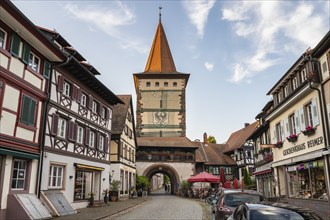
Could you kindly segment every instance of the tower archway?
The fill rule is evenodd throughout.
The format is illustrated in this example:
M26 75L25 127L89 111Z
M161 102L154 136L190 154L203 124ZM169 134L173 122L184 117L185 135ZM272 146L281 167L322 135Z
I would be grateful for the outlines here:
M175 194L177 192L179 183L180 183L180 179L177 171L172 167L166 164L154 164L150 166L143 172L143 176L147 177L150 181L151 177L158 173L161 173L168 176L170 180L171 188L171 194Z

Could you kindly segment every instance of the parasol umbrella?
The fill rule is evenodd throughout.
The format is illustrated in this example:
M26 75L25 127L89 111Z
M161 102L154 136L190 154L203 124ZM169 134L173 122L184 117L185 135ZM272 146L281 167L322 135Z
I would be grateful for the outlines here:
M237 178L234 178L233 185L234 189L238 189L238 182Z
M223 187L225 186L226 179L225 175L224 170L222 167L220 170L220 181Z
M231 184L230 180L227 180L225 186L226 184L225 188L231 188Z
M204 171L204 172L198 174L188 179L189 182L201 182L218 183L219 181L219 177L213 175Z

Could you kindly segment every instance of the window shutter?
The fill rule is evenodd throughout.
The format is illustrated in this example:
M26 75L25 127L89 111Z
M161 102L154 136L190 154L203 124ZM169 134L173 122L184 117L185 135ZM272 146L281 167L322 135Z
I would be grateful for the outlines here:
M277 139L276 126L273 126L273 130L274 138L273 136L274 142L275 143L277 143Z
M76 123L74 123L73 137L73 139L76 143L77 140L77 138L78 124Z
M24 43L23 47L22 60L24 63L28 65L29 64L30 50L30 46L26 43Z
M68 137L69 141L73 141L72 142L76 141L76 136L77 124L72 121L69 121L69 128Z
M77 88L77 97L76 101L77 103L81 103L81 100L82 92L80 88Z
M281 131L281 141L284 141L285 138L284 135L285 137L284 132L284 124L283 119L280 123Z
M108 152L109 146L109 142L108 144L109 140L109 139L107 135L105 136L104 145L104 151L107 152Z
M12 35L11 44L10 52L17 57L19 56L20 41L20 37L15 33Z
M96 144L95 149L99 150L99 149L100 135L101 137L100 133L97 133L96 138Z
M78 88L74 85L72 85L72 92L71 97L73 101L76 101L77 99Z
M29 114L30 116L29 121L29 125L34 126L35 119L36 113L36 104L37 106L36 100L35 100L31 98L31 100L29 108Z
M64 82L64 77L61 75L59 75L58 78L58 83L57 88L58 92L62 92L61 93L63 92Z
M289 119L287 118L285 118L285 122L286 134L285 132L287 138L288 136L289 138L290 134Z
M51 71L51 64L48 60L44 60L44 61L43 76L48 79L49 79Z
M106 120L109 120L109 110L106 106L105 111L106 109L105 116Z
M98 105L99 110L98 108L98 114L101 115L102 115L103 107L100 102Z
M305 130L306 128L305 123L304 112L304 108L300 108L302 109L299 109L300 123L301 121L300 126L301 129L299 130Z
M88 101L88 109L92 110L93 98L90 94Z
M317 102L316 98L313 98L311 103L312 105L312 116L313 126L316 126L320 124L318 114Z
M86 128L85 131L85 145L88 146L89 146L90 132L90 128Z
M59 115L58 115L54 113L53 112L52 118L52 122L51 133L50 131L51 135L57 136L58 131L58 127Z
M301 130L300 128L299 117L299 112L297 109L294 114L295 121L296 133L299 134Z

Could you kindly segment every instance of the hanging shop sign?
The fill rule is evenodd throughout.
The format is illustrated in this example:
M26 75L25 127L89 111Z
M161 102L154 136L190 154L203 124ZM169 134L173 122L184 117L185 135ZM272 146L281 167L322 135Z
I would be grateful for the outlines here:
M323 144L323 136L319 137L301 144L294 146L285 150L283 150L283 155L285 156L289 154L304 150L307 148L310 148Z

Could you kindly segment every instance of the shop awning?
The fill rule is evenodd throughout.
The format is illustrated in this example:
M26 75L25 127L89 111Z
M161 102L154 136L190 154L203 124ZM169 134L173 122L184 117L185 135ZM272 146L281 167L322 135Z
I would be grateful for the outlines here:
M253 175L260 175L272 172L272 169L267 169L269 170L265 170L257 172L253 172Z
M34 154L18 151L2 148L0 148L0 154L5 155L9 155L17 157L25 158L28 159L32 159L39 160L39 154Z
M102 171L106 168L102 167L99 167L88 165L76 163L74 163L74 166L78 168L85 169L93 170Z
M321 150L318 150L301 155L286 159L274 162L272 162L272 167L275 167L284 165L288 165L296 163L303 161L307 161L313 159L318 158L323 156L323 149L319 149Z

